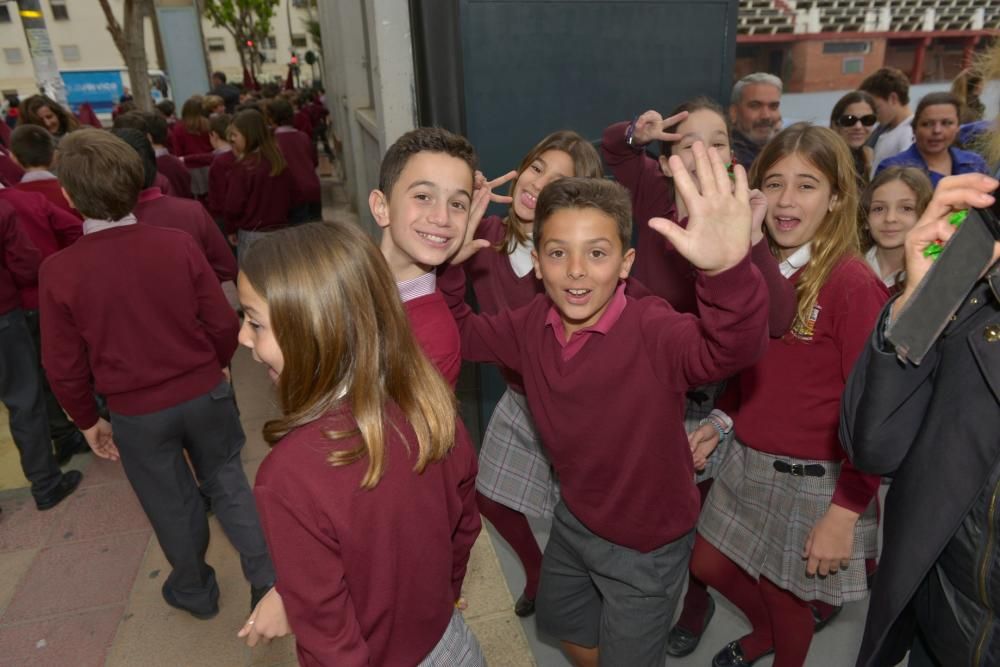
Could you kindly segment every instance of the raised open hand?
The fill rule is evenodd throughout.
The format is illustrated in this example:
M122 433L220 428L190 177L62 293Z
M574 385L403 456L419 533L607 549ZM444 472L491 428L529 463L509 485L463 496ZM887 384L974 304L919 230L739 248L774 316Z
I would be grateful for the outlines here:
M494 189L511 181L517 176L517 172L513 170L489 182L481 172L476 171L474 178L474 187L469 219L463 244L449 262L458 265L466 260L481 249L489 247L490 243L485 239L476 239L475 235L479 225L488 207L491 202L508 204L512 202L512 197L493 193Z
M689 114L685 111L665 119L656 110L649 110L640 115L636 121L633 133L633 144L644 145L654 141L676 142L681 138L680 134L667 132L666 128L676 125L686 119Z
M740 165L735 165L733 174L735 181L731 180L724 162L714 149L707 150L700 141L692 146L701 192L678 156L671 156L669 163L677 190L685 202L689 215L686 229L665 218L651 218L649 226L661 234L689 261L697 268L711 275L722 272L738 264L748 253L750 246L752 216L746 172Z

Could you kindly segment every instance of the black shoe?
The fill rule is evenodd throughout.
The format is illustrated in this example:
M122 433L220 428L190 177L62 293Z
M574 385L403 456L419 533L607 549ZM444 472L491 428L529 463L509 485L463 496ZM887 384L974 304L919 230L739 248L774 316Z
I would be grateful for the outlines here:
M728 644L712 658L712 667L749 667L762 658L773 653L773 648L768 650L755 658L749 661L745 659L743 651L739 641L733 641Z
M161 590L163 597L167 604L177 609L187 612L197 619L202 620L208 620L213 618L218 615L219 611L218 603L216 601L209 611L199 611L183 606L174 596L172 591L165 582Z
M696 649L702 636L714 614L715 608L714 599L709 595L709 603L703 621L701 634L696 634L687 629L677 625L672 628L668 636L667 652L670 656L677 657L683 657L688 655Z
M251 598L250 609L252 613L263 597L273 588L273 584L261 587L251 586Z
M55 455L58 466L66 465L74 455L81 453L86 453L92 451L82 433L77 431L74 435L65 440L55 444Z
M835 607L831 614L824 619L820 617L819 613L815 607L810 606L811 611L814 619L814 634L819 632L823 629L835 618L841 613L843 606Z
M533 615L535 611L535 600L526 598L524 594L522 594L515 603L514 612L519 617L527 617Z
M68 496L74 492L79 485L82 479L82 473L78 471L73 470L63 473L57 486L51 491L44 496L35 498L36 506L38 510L42 511L50 509L57 505Z

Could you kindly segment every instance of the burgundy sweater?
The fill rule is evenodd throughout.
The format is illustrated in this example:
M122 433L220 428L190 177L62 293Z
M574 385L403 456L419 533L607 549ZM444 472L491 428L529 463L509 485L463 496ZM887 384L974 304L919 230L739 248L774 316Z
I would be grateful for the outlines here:
M23 176L24 171L13 159L7 150L0 146L0 184L7 187L11 187L17 184Z
M698 271L664 237L649 226L648 221L654 217L665 217L686 227L687 220L677 220L677 209L670 187L657 162L640 149L630 147L625 142L625 132L629 122L611 125L604 131L601 148L604 159L617 181L629 190L632 198L633 218L636 224L636 255L632 274L655 294L664 298L679 312L697 312L694 286ZM785 333L795 317L796 299L794 286L781 275L777 262L771 253L766 242L762 241L751 248L751 259L761 272L770 296L768 322L771 335L777 337Z
M841 395L855 362L868 341L888 294L883 284L865 262L858 258L842 259L819 292L817 317L812 340L804 340L791 333L770 341L767 351L757 364L740 374L737 387L740 406L735 410L726 405L726 411L734 419L736 436L744 444L757 450L778 456L844 462L833 500L837 504L861 514L868 505L878 488L879 476L862 474L848 461L838 437ZM797 282L801 272L792 277Z
M21 292L37 284L38 270L42 257L38 250L34 247L28 234L20 228L16 221L16 211L7 203L0 200L0 315L4 315L21 306Z
M164 227L180 229L190 234L199 245L220 282L235 280L238 272L236 259L227 241L211 217L200 202L188 199L166 196L154 187L141 192L134 212L139 222Z
M236 154L230 150L214 155L209 167L208 178L208 184L207 206L210 213L214 218L219 219L224 218L225 203L230 176L236 163Z
M29 192L32 192L40 194L47 198L52 205L69 213L82 222L82 215L75 209L70 204L63 193L60 185L57 179L47 179L34 181L18 183L13 189Z
M546 319L552 304L543 294L521 309L478 316L462 301L448 297L462 337L462 354L468 360L494 363L522 374L529 408L561 483L562 497L571 511L594 533L617 544L646 553L678 538L693 529L699 512L699 496L693 481L693 463L684 427L685 394L689 387L721 380L754 363L767 347L767 295L759 271L747 260L717 276L699 275L695 286L700 317L675 311L669 304L656 296L637 300L629 297L623 313L607 334L594 333L570 360L562 360L562 349Z
M318 164L315 145L309 137L300 131L289 128L278 128L275 132L274 137L286 161L294 182L293 204L315 203L321 200L320 180L316 168Z
M436 290L433 293L404 302L404 307L416 340L428 358L444 377L452 388L456 387L461 368L461 344L457 328L441 290Z
M236 348L239 323L203 253L188 232L135 223L85 235L71 247L46 259L40 273L43 365L55 395L79 428L88 429L98 420L93 391L106 395L111 411L127 415L140 415L161 410L205 394L223 379L222 368L227 366Z
M454 449L440 462L429 464L421 475L414 472L416 436L398 408L387 405L385 474L374 489L364 490L359 486L367 465L366 458L347 466L332 467L325 459L330 450L356 448L362 441L356 436L339 441L328 440L325 431L356 429L356 423L346 406L291 432L275 445L259 468L254 494L277 577L277 584L296 642L299 664L309 666L411 666L420 662L442 637L460 595L470 552L482 526L475 502L476 457L464 428L458 421Z
M82 223L78 218L52 205L45 196L34 192L27 192L16 188L0 189L0 200L8 203L13 207L19 225L25 232L43 259L72 244L82 236ZM37 310L39 306L38 285L25 286L21 291L22 306L29 310Z
M174 124L171 134L172 142L169 148L174 155L178 157L183 157L190 154L211 153L212 147L208 132L202 133L192 133L187 130L182 121Z
M224 202L224 215L227 233L234 233L238 230L257 231L276 229L286 225L292 201L293 179L290 170L286 167L279 175L271 176L271 164L265 157L249 156L236 162L230 174Z
M184 163L180 161L177 157L168 153L156 157L157 168L158 172L164 175L171 184L171 188L177 197L181 197L191 199L195 198L191 190L191 175Z

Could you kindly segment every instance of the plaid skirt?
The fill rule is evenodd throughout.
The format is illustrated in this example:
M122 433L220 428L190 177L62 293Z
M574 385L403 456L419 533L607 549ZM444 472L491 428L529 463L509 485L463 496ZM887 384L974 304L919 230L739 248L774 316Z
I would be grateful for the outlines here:
M690 433L699 428L699 422L710 414L726 383L723 381L718 383L697 387L688 392L686 396L686 407L684 420L686 433ZM733 438L731 431L730 434L721 440L716 448L709 457L704 470L695 472L695 482L698 483L715 477Z
M550 518L559 498L559 489L550 463L542 450L539 436L528 408L525 396L508 388L496 406L484 436L479 456L479 471L476 484L478 492L493 500L529 516Z
M697 529L701 536L754 578L763 577L805 601L819 600L836 605L864 598L868 591L865 560L877 556L877 527L876 504L874 500L860 517L855 527L852 554L849 567L827 577L806 576L806 562L801 555L811 529L825 514L830 504L841 469L841 463L777 457L747 447L736 441L730 448L703 507ZM790 463L822 464L828 472L822 477L795 476L776 471L772 465L777 458Z
M461 613L456 609L441 639L428 655L419 663L418 667L485 667L486 662L477 639L465 622Z

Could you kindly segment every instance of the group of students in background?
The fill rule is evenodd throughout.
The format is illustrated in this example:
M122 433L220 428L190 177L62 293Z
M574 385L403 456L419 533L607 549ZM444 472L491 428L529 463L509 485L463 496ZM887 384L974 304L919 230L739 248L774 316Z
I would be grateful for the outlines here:
M462 616L462 584L483 514L517 553L527 577L514 611L536 619L576 665L652 665L693 652L714 614L713 587L746 615L752 631L719 648L713 666L746 666L771 653L779 667L804 665L812 638L849 602L865 597L876 574L879 476L852 465L840 442L841 396L891 294L908 294L903 239L927 209L935 186L945 176L986 170L985 160L953 145L970 104L948 94L926 95L910 118L908 92L893 71L883 69L836 103L829 128L800 123L780 130L779 101L765 102L749 127L730 128L733 109L759 86L775 88L776 77L756 73L736 83L730 112L704 96L608 125L598 148L570 129L546 135L506 174L490 180L477 171L477 153L466 139L435 127L410 131L389 147L368 203L382 238L321 219L316 138L300 119L310 114L281 95L235 103L222 78L218 93L186 101L178 120L166 102L153 112L120 109L111 131L76 129L72 114L50 101L21 119L0 153L0 390L38 509L51 508L75 490L81 475L58 466L84 447L122 464L173 569L162 590L166 603L204 619L218 613L218 586L207 562L206 498L237 551L251 588L251 615L239 633L250 644L293 632L301 664L482 665L485 658ZM253 495L239 460L244 438L227 369L239 342L268 370L282 415L263 426L272 450L258 472ZM507 384L476 455L457 411L454 389L462 359L498 365ZM543 556L526 517L552 519L551 535ZM226 301L220 283L236 279L243 321ZM501 215L485 215L491 202L508 206ZM475 293L478 314L466 302L467 285Z

